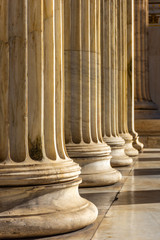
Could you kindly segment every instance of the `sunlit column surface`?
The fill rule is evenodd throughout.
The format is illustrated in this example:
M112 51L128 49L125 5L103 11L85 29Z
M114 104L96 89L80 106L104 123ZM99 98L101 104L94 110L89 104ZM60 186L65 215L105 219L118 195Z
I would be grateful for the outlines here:
M134 26L134 0L127 0L127 73L128 93L128 128L129 132L133 137L133 145L137 150L142 151L143 147L143 144L139 142L139 139L138 134L135 130L134 121L135 123L134 110L134 79L135 75L134 68Z
M127 156L124 151L125 141L121 138L119 134L118 123L119 119L118 118L118 109L120 105L118 102L118 81L120 72L118 71L119 51L120 47L119 37L120 31L119 27L120 27L119 21L120 7L120 0L113 1L109 0L103 0L102 3L101 25L102 39L101 43L102 43L101 47L102 65L102 133L104 141L111 147L111 153L112 157L111 162L112 166L123 166L128 165L132 163L132 159Z
M63 233L79 229L91 223L96 219L97 213L96 207L91 203L79 196L78 190L78 186L81 181L78 177L80 173L80 167L69 158L66 154L64 143L63 114L64 116L64 94L63 33L63 0L0 0L0 69L1 73L0 82L0 187L0 238L15 238L43 236Z
M109 185L114 183L121 179L121 174L116 170L111 167L110 162L111 157L110 154L111 151L109 146L103 142L101 131L101 67L100 44L100 14L101 0L66 0L65 3L65 77L66 84L65 89L65 133L66 145L69 156L73 158L82 168L81 176L83 181L81 186L96 186Z
M120 28L120 41L119 58L119 62L118 67L120 72L119 81L119 105L120 103L119 112L119 131L121 136L125 141L125 151L128 156L134 156L138 155L138 151L132 146L133 139L132 135L129 133L128 124L128 98L129 94L128 89L127 68L127 0L121 0L120 3L120 12L119 16Z

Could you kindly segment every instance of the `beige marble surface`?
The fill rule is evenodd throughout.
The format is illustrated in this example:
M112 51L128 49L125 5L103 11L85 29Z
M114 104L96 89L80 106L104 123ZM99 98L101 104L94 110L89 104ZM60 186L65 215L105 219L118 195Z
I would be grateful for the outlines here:
M0 78L0 94L0 151L0 193L0 239L46 236L63 233L82 228L94 222L98 213L96 206L79 195L78 187L81 182L79 178L80 168L73 160L69 158L66 152L64 141L64 46L63 37L64 0L15 0L8 1L0 0L0 24L2 28L0 36L0 70L2 70L2 78Z
M111 147L111 153L112 157L111 162L112 166L123 166L128 165L132 163L132 159L127 156L124 151L125 141L120 137L119 132L118 125L121 120L118 114L120 106L118 99L118 89L119 85L118 80L121 73L118 69L119 60L120 54L120 43L119 45L120 37L120 22L119 24L120 16L120 1L113 1L107 0L109 1L102 1L102 16L101 23L102 35L101 58L102 66L101 64L102 74L102 133L104 141Z
M159 222L159 214L160 204L159 200L160 188L160 181L159 183L160 171L159 165L160 159L160 149L144 149L144 153L140 154L139 157L134 159L134 165L118 169L123 169L123 182L110 186L98 188L82 188L80 191L82 196L84 196L95 203L99 210L99 215L97 221L92 225L79 231L55 237L43 238L46 240L58 239L63 240L63 239L82 240L82 239L89 240L105 240L110 239L121 240L126 239L141 240L145 239L150 240L154 239L159 240L160 236L159 229L160 220ZM113 201L116 195L116 201Z
M134 57L135 57L134 53L135 43L134 39L135 33L134 25L135 17L134 12L135 2L132 0L127 0L127 76L128 92L128 96L127 94L128 100L128 128L129 132L133 137L133 145L137 150L141 152L143 149L143 144L139 141L139 137L137 132L135 130L135 117L134 108L135 106L134 101L134 97L135 93L134 86L135 77L136 73L134 69L136 63L134 61Z
M65 135L67 151L70 157L74 159L75 162L79 163L82 168L81 176L83 180L82 186L98 186L109 185L115 183L121 179L121 174L116 170L111 167L110 162L111 157L110 152L110 147L103 142L101 128L101 61L100 50L101 37L100 26L101 0L82 1L78 0L72 0L70 1L65 1L64 15L65 15L65 56Z
M128 14L127 8L128 4L126 0L120 2L120 6L119 11L120 11L119 16L119 25L120 23L119 32L120 30L119 37L119 41L120 45L119 50L119 57L118 68L120 73L119 76L119 80L118 89L119 87L118 95L119 109L118 116L120 120L118 125L119 129L120 136L125 140L125 152L128 156L133 157L138 155L138 151L132 145L133 139L132 135L129 132L129 121L128 117L130 117L128 114L129 109L128 94L129 94L128 89L128 85L127 70L128 66L127 61L128 56L127 53L127 32L128 34L127 22L128 18L127 17L127 12Z

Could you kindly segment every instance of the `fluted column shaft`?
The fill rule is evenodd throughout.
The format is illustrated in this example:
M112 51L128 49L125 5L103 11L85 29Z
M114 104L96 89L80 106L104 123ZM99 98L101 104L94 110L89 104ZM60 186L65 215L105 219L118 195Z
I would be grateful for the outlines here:
M72 0L70 1L65 1L65 63L65 68L66 92L65 96L66 110L65 117L66 131L65 135L66 141L66 145L69 156L71 157L82 166L82 186L98 186L111 184L117 182L121 177L119 172L110 167L110 148L102 141L101 124L101 72L100 39L100 16L101 0Z
M128 128L129 132L133 137L133 145L137 150L142 151L143 147L143 144L139 142L138 138L139 140L138 134L135 130L135 126L134 103L134 80L135 76L134 65L135 65L134 60L134 1L132 0L127 0L127 73L128 93Z
M0 238L16 238L42 236L57 234L75 230L83 227L94 221L97 215L96 207L92 204L79 196L78 191L78 186L81 181L78 177L80 173L80 167L67 156L64 143L64 131L63 127L64 111L63 95L64 85L64 72L63 21L63 0L0 0L0 60L0 67L1 73L0 84L1 88L0 101L0 183L1 188L0 209ZM68 201L72 197L72 204ZM80 220L78 215L83 217Z
M120 104L119 115L120 122L119 120L119 129L121 137L125 140L125 150L126 154L130 156L134 156L138 155L138 151L132 146L133 138L131 134L129 134L128 123L129 104L128 99L128 89L127 68L127 19L127 7L128 5L127 0L123 0L120 4L121 13L120 14L119 19L121 27L120 39L120 55L119 68L121 73L119 79L119 100Z
M138 1L136 0L135 3L135 100L136 118L138 118L142 116L140 115L145 115L140 111L143 110L152 110L157 109L156 103L155 105L152 100L150 95L149 84L149 70L148 49L148 9L149 7L148 0L142 0Z
M112 166L123 166L128 165L132 163L132 159L125 154L124 149L125 141L121 138L119 134L118 123L119 119L118 118L119 105L118 100L118 80L120 72L118 71L119 51L119 35L120 31L119 28L120 0L113 1L109 0L107 1L103 1L101 24L102 32L102 43L101 47L102 65L102 129L103 137L105 142L110 145L112 152L111 151L112 157L111 162Z

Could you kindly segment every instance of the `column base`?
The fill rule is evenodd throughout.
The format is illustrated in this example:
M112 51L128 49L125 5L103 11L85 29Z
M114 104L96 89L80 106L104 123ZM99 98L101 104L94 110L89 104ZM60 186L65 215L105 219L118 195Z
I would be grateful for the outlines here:
M133 147L139 151L140 153L143 152L144 144L139 141L139 137L138 136L134 136L136 137L133 137Z
M66 145L69 156L77 163L81 166L81 174L82 182L81 187L90 187L105 186L114 184L119 181L121 180L122 176L120 172L115 169L112 168L110 164L110 158L111 160L110 151L110 147L108 146L104 143L93 143L93 142L89 144L84 143L76 144L68 144Z
M133 136L132 138L131 134L127 133L123 133L119 135L125 140L125 148L124 146L125 152L128 156L133 157L137 156L139 154L138 150L134 148L132 144L133 142Z
M41 237L48 236L65 233L77 230L82 228L92 223L97 219L98 211L94 204L79 196L78 187L82 179L75 179L75 180L64 183L45 185L38 186L20 187L4 187L0 189L0 239L7 239L11 238L14 239L30 237Z
M131 164L132 164L133 161L132 158L131 158L126 155L124 150L125 142L122 138L117 136L118 137L113 137L114 136L110 137L105 137L104 140L111 148L111 156L112 154L111 165L113 167L120 167L127 166Z

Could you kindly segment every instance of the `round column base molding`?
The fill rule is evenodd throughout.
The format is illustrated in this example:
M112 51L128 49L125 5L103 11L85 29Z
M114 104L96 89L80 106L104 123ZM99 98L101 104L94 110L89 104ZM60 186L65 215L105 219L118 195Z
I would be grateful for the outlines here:
M110 147L106 145L108 144L102 143L97 143L86 144L83 143L79 144L68 144L66 145L69 156L77 163L81 166L81 173L80 177L82 178L82 184L79 186L86 187L101 186L105 186L113 184L121 180L121 173L111 167L110 162L111 157L110 152Z
M14 239L30 237L42 237L65 233L77 230L82 228L92 223L97 219L98 211L95 205L80 196L78 192L78 186L82 179L76 179L65 183L36 186L16 187L3 187L0 192L1 192L0 205L0 239L6 239L10 238Z
M139 137L138 136L134 136L136 137L133 137L133 147L139 151L139 152L143 152L144 144L139 141Z
M110 137L104 137L104 141L111 147L111 156L112 154L111 162L111 166L114 167L121 167L130 165L133 162L132 158L131 158L126 155L124 150L125 142L123 138L119 136L113 137L114 136Z
M133 139L133 143L132 143L134 148L138 150L139 152L143 152L144 144L139 141L139 137L137 132L133 130L134 131L130 131L131 136L132 134Z
M122 177L121 173L118 170L111 168L106 171L102 172L101 170L99 173L86 174L82 174L79 176L81 176L83 180L81 184L80 183L80 187L93 187L104 186L108 186L116 183L120 181L121 181Z
M139 154L138 150L134 148L132 144L133 144L133 138L131 134L127 133L123 133L121 134L120 134L123 139L125 140L125 144L124 148L126 155L131 156L129 157L134 157L138 155Z
M119 148L114 147L110 149L112 149L111 156L112 154L111 165L113 167L122 167L130 165L133 163L133 159L125 154L125 152L124 147Z
M144 144L139 141L139 136L138 138L133 140L133 147L139 151L141 154L143 151L144 145L142 145Z
M15 162L10 159L5 160L4 162L0 163L0 186L19 186L38 185L49 184L63 182L70 181L78 177L80 173L80 169L79 165L74 162L70 158L66 158L65 160L62 159L52 160L45 158L40 161L35 161L31 159L28 157L22 162L18 162L20 163Z

